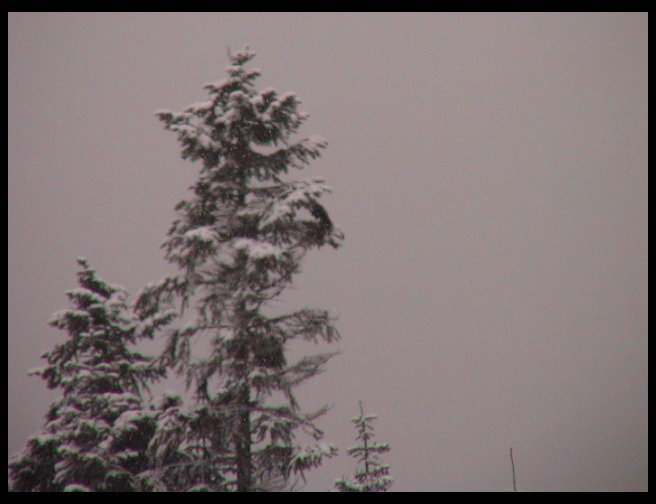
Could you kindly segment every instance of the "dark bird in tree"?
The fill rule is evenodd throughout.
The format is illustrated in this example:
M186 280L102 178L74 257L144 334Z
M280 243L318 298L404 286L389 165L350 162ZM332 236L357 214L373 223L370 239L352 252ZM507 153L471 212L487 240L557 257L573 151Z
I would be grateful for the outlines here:
M330 233L333 227L333 224L327 212L324 207L315 201L312 201L310 208L310 212L319 222L319 227L324 237Z

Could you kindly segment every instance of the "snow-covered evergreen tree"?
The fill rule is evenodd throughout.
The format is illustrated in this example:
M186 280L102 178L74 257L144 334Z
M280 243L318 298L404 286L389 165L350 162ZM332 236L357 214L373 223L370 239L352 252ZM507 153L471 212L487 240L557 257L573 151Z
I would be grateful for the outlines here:
M190 425L190 415L184 410L182 398L178 393L168 392L160 397L158 401L154 401L145 409L127 411L117 419L114 429L115 434L111 443L112 447L120 446L122 438L134 442L132 436L141 441L139 455L147 461L136 473L133 479L135 488L139 491L180 491L190 489L197 479L195 474L196 466L188 463L192 458L185 441Z
M335 481L336 490L343 492L385 492L393 485L393 478L389 476L389 466L383 464L379 455L388 452L390 448L388 443L374 443L374 435L373 420L377 419L377 415L365 415L361 400L360 403L360 415L352 419L358 433L356 439L360 443L347 449L347 453L356 459L360 466L351 479L342 478Z
M47 413L45 426L39 434L30 437L24 449L9 461L9 489L15 491L123 491L135 489L134 476L148 467L145 451L149 436L155 429L154 414L139 416L138 412L144 409L141 393L147 385L165 374L162 369L151 365L151 359L130 347L142 338L151 338L160 327L171 321L174 312L163 313L141 320L127 306L125 290L101 280L84 259L77 259L81 269L78 274L78 287L66 293L74 307L54 313L49 324L67 332L67 339L43 355L48 365L31 372L45 380L49 388L63 390L63 396L52 403ZM122 428L126 423L116 421L130 411L138 430L130 432Z
M333 342L339 338L333 319L326 310L306 308L270 317L262 310L291 283L307 250L327 244L338 247L343 237L318 199L331 190L321 179L283 181L290 168L301 168L319 156L327 141L317 136L291 141L308 114L298 111L299 101L294 93L279 94L273 89L256 90L254 82L261 73L245 66L255 55L246 48L230 56L226 79L205 85L210 99L185 108L182 112L159 111L157 115L182 143L182 157L203 164L190 198L176 205L178 215L163 246L167 259L178 267L180 273L145 288L137 304L143 312L155 312L177 301L184 326L173 332L161 360L184 375L197 403L193 415L186 420L191 427L186 440L186 453L195 455L187 464L178 464L177 468L201 467L193 488L244 491L256 491L274 482L287 481L337 452L333 446L323 444L300 447L296 439L299 432L306 432L318 440L323 436L313 421L326 410L303 414L294 395L293 388L321 371L333 353L323 353L288 362L287 345L294 340Z

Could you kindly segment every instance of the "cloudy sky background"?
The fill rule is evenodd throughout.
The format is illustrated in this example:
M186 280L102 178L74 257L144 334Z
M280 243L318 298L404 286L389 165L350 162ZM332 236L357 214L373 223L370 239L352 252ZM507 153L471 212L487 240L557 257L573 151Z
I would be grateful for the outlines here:
M8 454L15 453L42 424L47 406L57 395L25 372L41 363L39 356L65 336L45 324L52 312L68 306L64 291L75 286L76 256L86 256L102 277L133 292L172 271L159 248L174 217L173 206L184 197L200 166L181 160L175 135L164 130L153 114L158 109L178 110L207 96L201 85L225 77L226 46L236 49L247 43L258 55L251 65L263 70L258 87L297 92L310 116L300 134L320 134L330 141L324 156L295 178L324 177L334 190L324 203L347 236L344 248L320 250L309 256L295 285L272 309L318 306L339 315L342 354L330 361L327 372L301 388L300 399L308 410L327 402L335 407L320 421L328 441L347 448L355 435L349 420L358 413L358 400L378 416L377 435L393 447L387 456L397 491L500 491L512 487L508 448L513 447L519 489L541 491L648 490L648 14L256 14L67 14L8 13ZM311 474L306 490L330 490L335 478L353 473L354 461L343 455Z

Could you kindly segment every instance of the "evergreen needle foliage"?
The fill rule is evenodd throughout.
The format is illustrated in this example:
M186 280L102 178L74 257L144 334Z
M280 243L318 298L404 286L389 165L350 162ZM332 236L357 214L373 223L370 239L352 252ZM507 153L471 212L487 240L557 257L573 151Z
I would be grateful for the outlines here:
M134 476L148 466L144 450L149 433L154 429L154 415L138 414L144 407L141 395L149 383L163 376L164 370L152 365L152 359L129 348L140 339L153 337L157 330L171 321L173 312L164 312L142 321L126 305L127 294L122 288L108 284L97 276L84 259L79 259L78 288L66 292L74 307L54 313L50 325L67 332L67 339L42 356L48 364L31 372L46 381L49 388L62 390L63 396L52 403L48 411L43 431L29 438L26 448L9 461L9 489L15 491L128 491L138 488ZM124 429L128 422L134 429ZM124 414L130 414L129 421Z
M183 375L194 398L194 406L185 419L185 425L162 434L159 451L184 453L174 465L155 454L155 463L177 489L255 491L286 488L291 479L320 464L324 457L335 455L337 449L325 443L304 447L297 444L297 434L303 432L318 440L323 436L313 421L327 410L303 413L294 395L294 387L321 372L333 353L320 353L289 363L287 349L291 341L333 342L340 338L333 319L326 310L307 308L270 317L262 310L290 284L308 250L329 244L337 249L343 237L318 199L331 190L321 179L283 181L290 168L300 169L319 156L327 141L317 136L291 140L308 115L298 110L300 102L294 93L279 94L273 89L256 90L255 83L261 72L245 67L256 56L246 48L230 56L226 79L204 85L210 98L178 112L163 110L156 113L167 129L174 132L182 146L182 158L201 163L198 179L190 188L191 196L176 205L177 214L163 246L167 258L180 272L144 289L136 305L141 316L152 316L175 305L183 324L171 333L160 362Z
M9 461L9 490L21 491L250 491L291 489L310 470L338 452L333 445L318 442L324 435L314 422L327 408L304 413L294 394L295 387L321 372L334 352L318 353L290 362L288 348L295 341L334 343L340 338L332 316L324 309L304 308L271 316L263 311L291 283L307 251L328 244L338 249L344 236L318 200L331 189L321 179L283 180L291 168L302 169L328 145L320 136L292 140L307 117L294 93L278 94L274 89L256 90L254 83L260 71L245 68L255 55L246 48L232 55L225 79L204 86L210 98L176 113L164 110L156 113L167 129L176 133L185 159L202 164L189 198L176 205L177 216L163 245L167 259L179 272L143 288L133 307L126 305L127 292L98 278L85 260L80 259L79 287L67 293L74 307L57 313L50 324L68 332L68 339L43 356L49 365L35 371L52 388L62 389L63 397L51 404L43 432L30 438L25 449ZM157 402L144 404L141 393L170 369L183 376L193 404L185 406L177 394L166 394ZM129 348L143 338L152 338L175 319L179 323L168 328L164 352L155 360ZM307 447L298 440L301 434L313 441Z
M393 485L393 479L389 475L389 466L382 464L379 454L390 451L389 443L377 443L373 442L374 434L373 422L377 417L373 415L365 415L361 400L360 402L360 415L352 419L358 433L356 439L360 443L348 449L347 453L356 459L360 465L353 478L349 479L342 478L335 481L336 490L343 492L385 492Z

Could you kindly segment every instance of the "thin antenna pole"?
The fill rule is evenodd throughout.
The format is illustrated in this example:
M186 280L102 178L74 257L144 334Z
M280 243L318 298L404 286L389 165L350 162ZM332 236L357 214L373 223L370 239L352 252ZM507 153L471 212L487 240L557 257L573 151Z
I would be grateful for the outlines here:
M512 471L513 491L517 493L516 481L515 468L513 456L512 447L510 449L510 456Z

